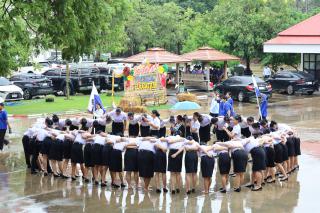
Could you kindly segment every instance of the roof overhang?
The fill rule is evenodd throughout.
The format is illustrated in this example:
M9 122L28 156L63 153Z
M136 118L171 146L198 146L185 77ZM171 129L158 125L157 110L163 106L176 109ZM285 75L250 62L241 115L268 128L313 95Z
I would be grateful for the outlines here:
M264 48L263 48L265 53L320 53L320 44L264 44Z

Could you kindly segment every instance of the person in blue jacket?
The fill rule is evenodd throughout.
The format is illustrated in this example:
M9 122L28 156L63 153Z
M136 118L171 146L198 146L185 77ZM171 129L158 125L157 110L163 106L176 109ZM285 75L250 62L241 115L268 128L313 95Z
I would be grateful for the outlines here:
M4 108L4 104L2 101L0 104L0 151L2 151L3 147L3 145L7 143L5 139L5 135L8 128L9 129L9 133L11 133L11 128L8 122L8 116L6 110Z
M226 95L226 99L229 104L230 104L233 108L234 104L233 100L231 96L231 92L227 92Z
M222 100L223 104L223 106L220 105L220 108L223 107L222 114L224 116L226 116L231 117L235 115L234 110L232 106L227 100L227 96L224 96Z
M268 111L268 104L267 95L262 93L260 95L260 106L261 114L262 118L261 116L260 120L267 120L266 117L267 119Z

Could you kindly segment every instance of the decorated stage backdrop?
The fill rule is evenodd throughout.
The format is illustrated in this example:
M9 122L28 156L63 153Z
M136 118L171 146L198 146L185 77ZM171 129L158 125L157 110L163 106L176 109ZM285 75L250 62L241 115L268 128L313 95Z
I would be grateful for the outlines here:
M158 101L160 104L164 104L167 102L166 85L166 79L168 68L166 64L162 65L156 64L141 64L130 69L129 67L124 68L123 73L124 82L125 86L125 97L132 97L141 98L147 105L151 105Z

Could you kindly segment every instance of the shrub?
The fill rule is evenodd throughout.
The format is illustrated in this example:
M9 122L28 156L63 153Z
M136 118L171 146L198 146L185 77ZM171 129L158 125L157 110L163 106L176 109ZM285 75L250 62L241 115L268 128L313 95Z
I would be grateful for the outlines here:
M54 102L55 96L51 95L47 95L45 98L45 102Z

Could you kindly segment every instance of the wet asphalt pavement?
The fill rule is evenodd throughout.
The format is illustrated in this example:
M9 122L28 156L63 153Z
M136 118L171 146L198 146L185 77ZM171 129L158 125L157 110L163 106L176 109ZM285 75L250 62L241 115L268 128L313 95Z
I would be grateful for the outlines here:
M58 178L44 177L40 174L32 176L25 166L20 135L36 120L34 118L24 119L15 118L10 120L14 130L10 138L12 142L0 155L0 213L13 212L93 212L97 213L110 211L115 212L148 212L152 211L163 212L277 212L317 212L318 206L320 187L318 180L320 173L320 95L308 96L289 96L275 94L270 101L269 112L269 120L273 119L279 122L284 122L296 128L302 140L302 155L299 159L300 170L291 175L288 182L269 184L260 192L252 192L245 188L240 194L229 191L225 194L216 192L220 186L219 174L215 168L211 194L207 195L202 195L202 177L198 179L199 185L196 193L188 196L183 191L175 195L161 193L160 195L153 192L145 193L140 189L136 190L120 189L102 188L89 184L84 184L80 179L74 182ZM253 103L241 103L235 102L235 111L244 116L257 115L257 106ZM163 117L178 113L168 110L161 112ZM208 103L203 103L202 112L206 111ZM246 180L249 180L250 173L246 173ZM228 189L232 187L232 179Z

